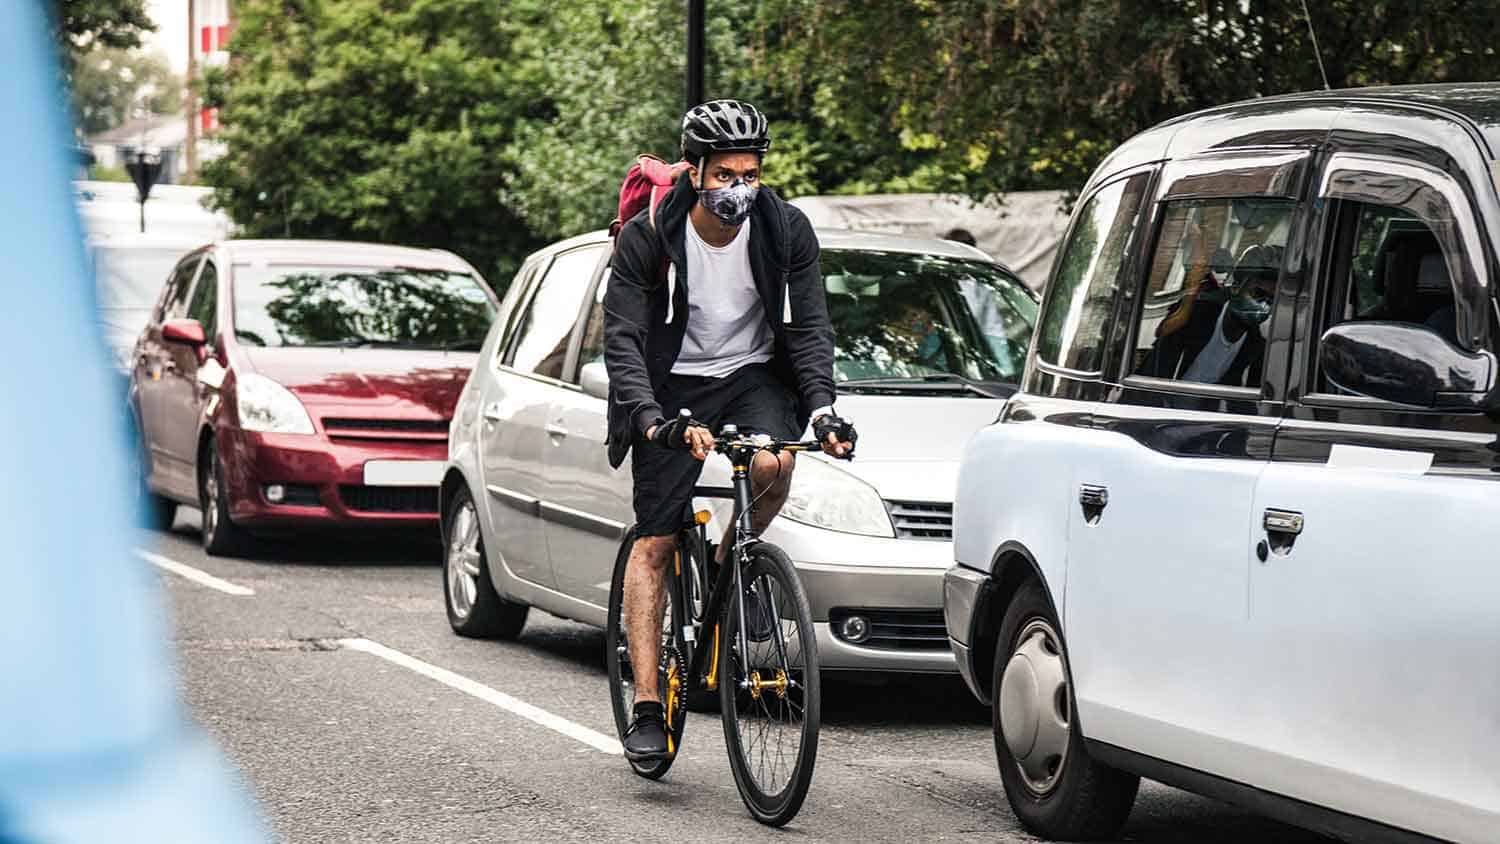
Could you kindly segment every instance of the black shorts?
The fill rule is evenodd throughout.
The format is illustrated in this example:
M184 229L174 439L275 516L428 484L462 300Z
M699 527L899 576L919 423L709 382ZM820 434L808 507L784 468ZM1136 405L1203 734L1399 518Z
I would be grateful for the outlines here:
M694 419L706 424L716 435L723 424L736 424L741 432L765 433L780 439L792 439L799 435L797 398L770 370L767 364L750 364L722 378L670 374L662 395L658 396L666 416L674 417L681 408L691 409ZM683 523L684 515L704 465L687 450L674 450L646 441L640 432L632 446L633 501L638 535L673 535Z

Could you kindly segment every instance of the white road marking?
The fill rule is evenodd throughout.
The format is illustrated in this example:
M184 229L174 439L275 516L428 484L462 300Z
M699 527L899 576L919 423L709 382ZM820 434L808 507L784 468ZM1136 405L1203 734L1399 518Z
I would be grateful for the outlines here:
M151 552L135 548L135 553L142 559L162 569L192 581L227 594L241 597L254 596L255 592L251 588L232 583L185 564Z
M351 638L338 640L340 647L373 655L482 700L607 754L622 755L622 747L616 739L581 725L451 671L438 667L369 639Z

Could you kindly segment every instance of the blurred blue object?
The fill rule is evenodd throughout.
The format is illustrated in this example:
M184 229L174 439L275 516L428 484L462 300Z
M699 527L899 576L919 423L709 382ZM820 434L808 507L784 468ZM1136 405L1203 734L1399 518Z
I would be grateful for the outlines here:
M211 741L191 725L178 705L163 613L154 577L131 553L135 538L119 405L94 315L94 287L89 282L69 184L71 148L43 2L0 2L0 51L7 69L0 77L0 112L10 137L1 147L6 179L0 186L0 247L4 256L6 306L0 314L0 503L0 759L0 841L45 844L56 842L255 842L267 840L246 792Z

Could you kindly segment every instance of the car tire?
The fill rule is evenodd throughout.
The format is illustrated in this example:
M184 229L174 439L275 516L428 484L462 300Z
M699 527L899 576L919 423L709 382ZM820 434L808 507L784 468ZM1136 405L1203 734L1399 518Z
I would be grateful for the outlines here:
M448 619L454 632L465 637L487 639L516 639L523 629L530 609L528 605L503 598L494 587L490 577L482 533L473 499L467 488L461 488L453 497L443 523L443 574L445 603Z
M207 445L199 467L199 498L202 517L202 542L205 552L213 556L244 556L252 548L252 538L245 530L233 522L230 514L229 493L224 481L224 471L214 443L211 439Z
M992 683L993 728L997 759L1008 802L1025 828L1041 838L1070 841L1114 838L1129 816L1139 785L1139 777L1100 764L1088 755L1079 726L1067 658L1058 623L1042 583L1034 579L1023 584L1010 601L1001 622Z

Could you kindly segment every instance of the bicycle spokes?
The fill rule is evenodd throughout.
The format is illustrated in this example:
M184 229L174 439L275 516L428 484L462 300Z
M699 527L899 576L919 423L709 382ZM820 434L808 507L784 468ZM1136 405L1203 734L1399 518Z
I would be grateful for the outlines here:
M758 789L766 795L777 795L786 788L796 769L803 738L804 717L805 663L801 644L803 637L794 613L783 613L782 608L794 605L780 581L764 573L750 581L745 591L744 654L739 653L740 642L733 639L735 649L736 729L747 767Z

